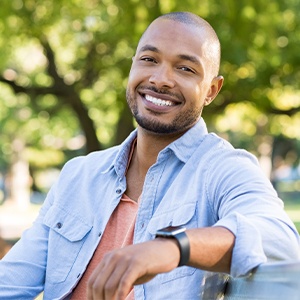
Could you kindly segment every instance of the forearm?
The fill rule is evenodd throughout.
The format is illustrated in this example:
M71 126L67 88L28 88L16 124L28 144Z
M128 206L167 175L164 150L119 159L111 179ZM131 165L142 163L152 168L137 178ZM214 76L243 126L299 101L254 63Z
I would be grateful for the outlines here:
M233 247L234 247L235 237L232 232L227 229L223 227L211 227L207 228L203 228L191 229L186 231L190 242L190 256L189 265L198 268L205 270L217 272L224 272L229 273L230 271L231 260Z
M235 240L235 237L232 232L225 228L218 226L212 227L190 229L186 231L190 245L190 258L188 264L190 266L209 271L229 273L231 264L232 252ZM157 238L156 240L161 242L164 248L168 249L169 256L173 258L173 264L169 267L173 268L177 266L180 259L180 253L178 244L176 239Z
M106 254L101 262L94 271L88 283L88 299L115 299L123 299L129 292L133 285L146 283L158 274L171 271L177 267L180 259L180 251L176 239L159 237L154 240L117 249ZM186 231L190 242L190 260L189 265L206 270L222 272L230 272L231 255L235 238L233 234L228 230L222 227L212 227L210 228L191 229Z

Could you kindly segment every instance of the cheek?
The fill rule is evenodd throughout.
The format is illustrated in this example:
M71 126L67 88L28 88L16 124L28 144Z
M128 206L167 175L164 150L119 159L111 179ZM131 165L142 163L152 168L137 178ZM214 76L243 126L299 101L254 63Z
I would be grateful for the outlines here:
M185 87L185 93L184 95L186 100L192 103L192 105L199 107L204 105L205 99L204 94L200 87L194 84L187 84Z
M142 67L135 64L134 63L131 67L131 69L129 75L129 79L133 81L139 80L143 77L146 72L145 71L143 67L142 69Z
M127 85L127 87L131 92L135 90L137 87L142 81L141 77L136 70L132 70L129 75Z
M127 84L128 87L132 85L134 81L135 75L134 77L134 72L132 71L130 71L128 79Z
M199 106L202 106L206 104L206 102L207 90L203 88L202 88L199 86L198 85L196 89L195 90L195 94L194 92L195 97L197 100L199 104Z
M198 99L201 98L203 98L203 92L204 92L200 85L196 85L196 88L194 88L194 92Z

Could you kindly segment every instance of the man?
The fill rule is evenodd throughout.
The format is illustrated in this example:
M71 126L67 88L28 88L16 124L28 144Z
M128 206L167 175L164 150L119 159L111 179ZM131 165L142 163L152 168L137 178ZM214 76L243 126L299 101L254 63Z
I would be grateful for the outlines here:
M0 263L0 294L5 299L31 299L44 289L44 299L164 299L200 299L201 283L205 278L205 271L229 273L233 276L242 276L266 261L299 259L299 236L294 226L284 212L282 202L259 168L256 159L246 151L234 149L230 144L213 134L208 134L201 113L203 108L211 103L222 87L223 77L219 75L220 45L215 32L206 21L190 13L171 13L160 17L152 22L140 39L132 64L126 93L128 104L139 127L119 146L72 160L65 165L57 182L52 188L33 227L24 233L21 239Z

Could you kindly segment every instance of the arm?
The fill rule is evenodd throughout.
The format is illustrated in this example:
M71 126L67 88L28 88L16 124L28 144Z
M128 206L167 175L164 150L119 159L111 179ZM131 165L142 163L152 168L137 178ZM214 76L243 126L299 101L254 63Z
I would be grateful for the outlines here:
M299 235L294 225L285 212L283 208L283 201L279 199L277 194L270 182L261 171L255 159L242 150L237 157L229 154L222 158L223 172L218 172L217 168L212 166L211 171L207 180L210 183L208 192L212 207L218 216L218 219L214 226L221 226L226 228L235 235L235 245L232 252L232 261L230 274L235 277L245 275L260 264L266 262L282 260L296 260L300 258L299 243ZM221 165L221 160L216 162Z
M223 227L219 227L215 227L203 228L187 230L187 234L190 242L190 258L189 265L198 268L208 271L230 273L232 252L234 245L235 240L235 236L227 229Z
M180 255L179 248L175 239L156 238L154 240L130 246L110 252L104 258L94 271L89 281L88 288L88 300L105 299L124 299L134 284L140 284L145 283L158 274L168 272L174 269L178 266ZM188 265L206 270L222 272L230 272L231 256L235 238L233 234L225 228L219 227L206 228L192 229L186 231L190 242L190 260Z
M49 207L49 201L46 201L38 217L31 228L25 231L20 239L0 262L0 292L2 298L9 299L32 299L42 292L44 287L47 252L47 241L48 231L42 224L43 217Z

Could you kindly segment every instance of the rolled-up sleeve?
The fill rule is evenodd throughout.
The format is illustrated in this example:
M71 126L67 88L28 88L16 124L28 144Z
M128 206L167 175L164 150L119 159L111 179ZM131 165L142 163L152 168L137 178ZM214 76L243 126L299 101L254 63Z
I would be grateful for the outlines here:
M230 272L233 277L237 277L245 275L260 264L266 262L267 260L262 244L262 239L259 230L254 226L242 215L238 213L235 213L230 216L219 221L214 226L221 226L226 228L230 230L235 236L235 244L233 250L232 257L231 270Z
M212 201L217 220L214 226L221 226L226 228L232 232L235 236L235 243L232 254L231 269L231 275L235 277L246 275L254 268L265 262L284 260L295 260L300 259L299 235L293 223L283 209L283 203L278 197L270 182L264 175L260 169L254 157L248 153L240 151L238 155L230 153L223 153L222 162L222 167L210 173L210 182L214 182L209 188L211 198L218 201Z

